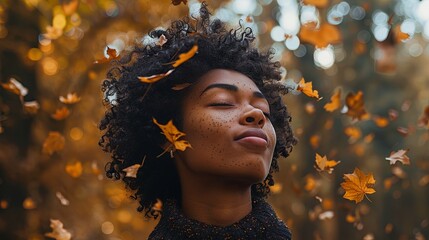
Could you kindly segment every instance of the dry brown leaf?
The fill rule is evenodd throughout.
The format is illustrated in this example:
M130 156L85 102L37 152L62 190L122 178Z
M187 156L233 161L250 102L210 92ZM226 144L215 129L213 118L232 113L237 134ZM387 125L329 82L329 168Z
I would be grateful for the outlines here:
M46 154L51 155L55 152L57 152L63 149L65 144L65 139L60 133L55 131L50 131L52 132L49 132L48 136L45 140L43 144L43 147L42 152Z
M23 105L25 112L29 113L30 114L36 114L40 108L40 106L38 102L36 101L30 101L28 102L24 102Z
M51 114L51 117L56 120L62 120L68 117L70 113L69 109L66 107L62 107L58 109L57 108L54 114Z
M364 104L363 95L362 91L358 91L357 95L351 92L346 96L345 105L346 103L346 109L345 113L353 119L363 120L369 118L369 114L365 111Z
M317 98L315 99L319 100L323 98L320 98L317 90L313 90L312 83L313 82L305 82L304 78L302 78L298 84L297 90L302 92L306 95L310 97Z
M390 156L385 158L386 160L390 162L390 165L392 165L396 163L398 161L405 165L410 165L410 160L408 156L405 154L410 150L408 149L401 149L395 152L391 152Z
M10 78L8 82L6 83L0 83L2 87L6 90L19 96L22 97L26 96L28 92L28 89L24 87L21 83L14 78Z
M82 99L75 93L68 93L65 97L61 96L59 98L60 101L65 104L74 104L80 101Z
M340 185L345 191L344 198L354 201L358 203L362 201L364 196L368 199L367 194L372 194L376 192L373 188L374 183L375 185L375 180L372 173L366 175L361 171L357 168L355 168L354 172L350 174L344 174L344 182Z
M316 170L320 172L325 171L330 174L333 172L335 166L340 163L340 161L330 160L327 159L326 155L322 157L317 153L316 152L315 159L315 166Z
M174 70L175 69L171 69L165 73L157 74L146 77L138 77L139 80L144 83L154 83L171 74Z
M94 63L98 64L103 63L105 63L115 59L117 59L119 58L119 54L118 54L116 49L112 48L109 48L107 45L106 54L107 52L107 57L105 56L101 59L95 61Z
M332 96L331 95L330 102L324 105L324 109L329 112L332 112L338 109L341 105L341 90L339 87Z
M136 178L137 176L136 177L139 168L141 167L141 164L135 164L133 165L123 169L122 172L123 170L126 174L125 177L127 177Z
M48 233L45 234L46 237L53 238L57 240L70 240L72 236L70 232L63 228L63 223L59 220L52 219L50 220L51 222L50 227L52 228L52 232Z
M77 178L82 175L83 171L83 167L81 162L79 161L75 161L77 162L71 163L66 164L65 169L66 173L72 177L75 178Z

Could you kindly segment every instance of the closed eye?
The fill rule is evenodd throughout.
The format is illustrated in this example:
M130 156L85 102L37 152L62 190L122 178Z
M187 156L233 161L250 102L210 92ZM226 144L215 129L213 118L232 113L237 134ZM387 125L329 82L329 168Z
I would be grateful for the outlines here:
M209 106L233 106L233 104L229 103L211 103L213 104L209 104Z

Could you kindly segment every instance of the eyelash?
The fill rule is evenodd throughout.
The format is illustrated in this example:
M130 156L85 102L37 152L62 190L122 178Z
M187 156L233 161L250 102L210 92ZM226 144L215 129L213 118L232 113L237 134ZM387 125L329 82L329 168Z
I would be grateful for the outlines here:
M232 104L226 103L214 103L212 104L208 105L210 106L232 106ZM263 112L263 113L267 119L271 120L271 115L269 113L265 112Z

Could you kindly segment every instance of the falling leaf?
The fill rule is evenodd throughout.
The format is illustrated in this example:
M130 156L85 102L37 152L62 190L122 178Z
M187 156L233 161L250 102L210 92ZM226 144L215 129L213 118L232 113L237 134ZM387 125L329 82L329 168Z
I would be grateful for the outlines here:
M401 25L399 24L398 26L397 24L393 30L394 35L396 42L404 42L410 39L411 38L410 34L402 32L401 29Z
M425 128L429 128L429 105L427 106L426 106L421 117L419 118L418 122L418 126L421 127Z
M369 115L364 108L364 104L363 95L362 91L358 91L357 95L351 92L346 96L345 105L346 103L346 110L342 112L344 112L353 119L363 120L369 118Z
M341 97L341 90L339 87L335 92L330 99L330 102L324 105L324 109L329 112L332 112L339 108L341 105L340 99Z
M116 49L112 48L109 48L107 45L106 51L107 57L105 56L101 59L95 61L94 63L96 64L105 63L115 59L119 58L119 54L118 54Z
M69 109L66 107L62 107L58 109L57 109L54 114L51 115L52 118L56 120L62 120L68 117L70 113Z
M327 6L328 4L328 0L303 0L303 4L308 5L312 5L319 8L323 8Z
M187 4L187 0L172 0L172 4L174 5L178 5L183 2L183 4L187 5L185 4Z
M332 219L334 216L334 212L332 211L326 211L324 212L319 214L319 216L318 216L320 220Z
M66 164L65 169L66 173L72 177L74 178L78 178L82 174L83 170L83 167L81 162L79 161L75 161L77 162L71 163Z
M59 99L62 103L69 104L74 104L80 101L82 99L75 93L69 93L65 96L67 97L60 96Z
M310 97L317 98L315 99L319 100L322 98L320 98L317 90L313 90L312 83L313 82L305 82L304 78L302 78L298 84L297 90L302 92L306 95Z
M174 150L178 149L176 150L184 151L187 147L192 148L192 147L188 141L184 140L180 140L178 139L186 135L185 134L185 133L179 131L176 127L171 120L165 125L160 124L155 118L153 118L153 122L160 128L167 139L173 146Z
M161 47L168 41L164 34L162 34L159 38L157 42L156 41L156 45Z
M371 172L367 175L366 175L356 167L352 174L344 174L344 182L340 185L345 191L344 198L354 201L358 203L362 201L364 196L368 199L367 194L372 194L376 192L373 188L374 183L375 185L375 180Z
M136 177L138 170L141 166L140 164L135 164L133 165L123 169L122 172L123 170L126 174L125 178L126 177L136 178L137 176Z
M56 192L56 197L59 199L61 204L65 206L68 206L69 204L69 200L68 200L63 196L61 192Z
M319 28L315 27L314 24L309 23L302 25L299 33L299 37L302 43L303 42L309 43L313 45L317 48L326 48L330 44L336 44L341 42L341 35L339 30L337 26L329 25L331 24L325 23L321 24Z
M36 101L31 101L27 102L24 102L23 104L25 112L29 113L30 114L36 114L40 107L39 103Z
M32 198L28 197L23 201L23 208L29 210L34 209L36 208L36 204Z
M384 117L375 116L374 115L373 120L378 127L382 128L386 127L389 123L389 120L388 119Z
M195 54L198 50L198 45L194 45L188 52L180 54L177 60L172 62L172 66L176 68L180 65L187 61L195 55Z
M357 141L361 136L361 131L360 129L356 127L349 126L344 129L344 133L349 137L349 143L353 143Z
M153 75L146 77L138 77L138 78L141 82L148 83L152 83L156 82L165 77L171 74L174 70L175 69L171 69L165 73Z
M28 92L28 89L24 87L21 83L14 78L10 78L8 82L6 83L0 83L3 88L10 92L22 97L26 96Z
M409 150L410 149L403 150L405 149L401 149L399 150L391 153L390 156L385 158L388 161L390 161L390 165L393 165L398 161L405 165L410 165L410 160L408 156L406 154Z
M48 136L45 140L43 144L43 147L42 152L46 154L51 155L55 152L59 151L63 149L65 144L65 139L60 133L55 131L51 131Z
M320 172L325 171L329 173L330 175L333 171L335 166L340 163L340 161L330 160L327 159L326 155L322 157L317 153L316 152L315 161L315 166L316 170Z
M79 0L62 0L62 8L64 12L67 16L69 16L76 12L77 9L79 5Z
M71 233L67 231L67 230L63 228L63 223L59 220L52 219L50 220L51 222L50 227L52 228L52 232L48 233L47 233L44 235L50 238L53 238L57 240L70 240L71 238Z

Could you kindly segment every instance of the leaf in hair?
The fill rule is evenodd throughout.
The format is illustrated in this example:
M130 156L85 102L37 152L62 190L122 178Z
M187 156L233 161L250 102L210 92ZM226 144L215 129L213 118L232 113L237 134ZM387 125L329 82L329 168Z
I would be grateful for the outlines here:
M163 125L161 124L154 118L153 117L153 121L162 131L162 132L170 143L174 146L174 150L178 150L183 151L187 148L192 148L191 144L188 141L184 140L180 140L178 139L186 135L185 133L179 131L173 123L171 119L167 124Z
M144 83L154 83L171 74L174 70L175 69L171 69L165 73L157 74L146 77L142 76L143 77L138 77L139 80Z
M172 66L176 68L177 67L187 61L195 55L198 50L198 45L195 44L189 51L184 53L180 54L177 60L172 62Z

